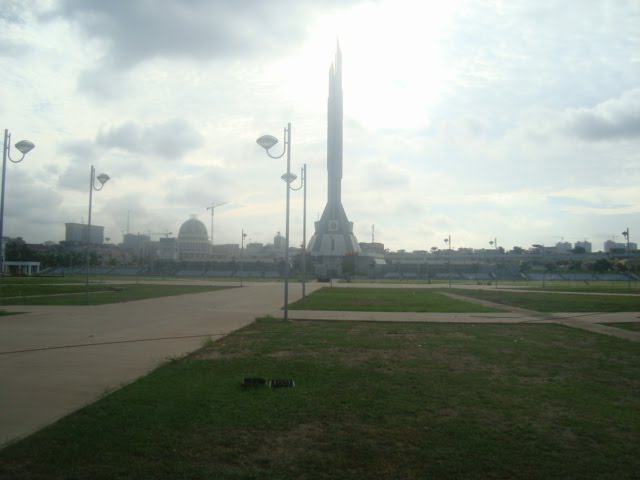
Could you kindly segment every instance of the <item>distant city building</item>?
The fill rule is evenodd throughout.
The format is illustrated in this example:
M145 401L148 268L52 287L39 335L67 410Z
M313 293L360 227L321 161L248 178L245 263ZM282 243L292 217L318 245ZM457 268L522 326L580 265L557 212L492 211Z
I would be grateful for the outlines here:
M623 253L627 251L627 242L616 242L612 240L607 240L604 244L604 253L617 252L621 252ZM637 243L629 242L629 251L633 252L637 251Z
M256 242L250 242L245 247L245 255L250 256L257 256L262 253L264 249L264 244ZM280 237L282 240L282 246L279 248L284 252L284 237ZM278 236L275 237L277 240Z
M367 254L371 253L375 253L384 254L384 243L372 242L367 243L362 241L359 245L363 253Z
M274 238L274 249L284 251L285 249L285 237L280 234L280 232L277 232L277 234Z
M563 254L567 254L571 253L572 249L572 244L569 242L557 242L555 246L555 253Z
M129 233L123 235L123 248L139 253L143 248L146 243L150 242L150 235L133 234Z
M180 261L196 261L200 262L207 261L211 258L211 246L206 226L202 222L198 220L196 215L192 215L190 219L183 223L179 230L178 239L178 256Z
M239 244L217 244L212 246L212 255L214 259L230 259L239 256L240 248Z
M75 223L65 223L65 241L70 242L83 243L87 243L87 241L92 244L104 244L104 226L91 225L91 232L90 239L88 234L89 230L88 225Z
M171 238L167 237L165 238L160 238L158 242L158 259L163 260L178 260L178 242L176 238Z

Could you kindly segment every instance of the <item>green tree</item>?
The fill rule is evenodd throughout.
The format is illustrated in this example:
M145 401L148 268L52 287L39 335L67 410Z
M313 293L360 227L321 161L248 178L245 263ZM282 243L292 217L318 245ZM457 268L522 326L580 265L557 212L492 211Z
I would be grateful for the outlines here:
M594 262L592 267L595 272L598 273L605 273L611 270L613 266L613 264L607 259L603 258Z
M37 256L28 246L25 241L21 237L17 237L6 242L5 247L5 259L8 261L37 261Z
M342 273L344 277L348 279L355 274L357 257L353 255L346 255L342 257Z

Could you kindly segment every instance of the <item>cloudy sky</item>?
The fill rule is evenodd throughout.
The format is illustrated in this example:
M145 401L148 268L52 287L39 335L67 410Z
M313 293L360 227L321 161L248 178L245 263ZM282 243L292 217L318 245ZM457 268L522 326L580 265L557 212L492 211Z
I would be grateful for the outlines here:
M239 243L243 228L251 241L269 243L278 230L284 232L285 159L271 160L254 141L267 132L280 138L287 121L292 123L292 171L308 165L308 239L326 201L326 123L327 75L338 37L343 52L344 138L343 203L359 241L370 241L374 224L376 240L392 250L446 248L443 239L451 234L453 247L487 248L494 237L503 248L589 239L598 251L606 239L623 240L621 232L629 226L631 241L640 241L640 8L639 0L460 0L456 1L396 0L1 0L0 19L0 129L9 128L13 142L29 138L37 147L22 163L7 165L5 236L21 236L30 243L64 240L64 222L87 222L90 166L113 178L93 199L93 224L105 225L105 236L119 243L128 221L131 233L176 232L193 213L210 228L209 204L230 202L215 209L215 243ZM302 193L292 192L291 245L302 242Z

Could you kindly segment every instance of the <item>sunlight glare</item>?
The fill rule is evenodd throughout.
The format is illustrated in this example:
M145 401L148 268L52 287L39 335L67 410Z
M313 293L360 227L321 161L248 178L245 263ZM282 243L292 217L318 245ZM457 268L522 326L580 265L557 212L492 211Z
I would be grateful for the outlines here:
M429 125L428 111L438 100L450 75L442 58L442 39L448 20L454 12L455 2L425 2L406 0L363 4L338 14L323 16L312 29L301 54L286 59L278 66L287 70L286 90L293 103L300 103L313 112L326 110L327 82L328 71L334 55L336 38L340 42L343 53L343 89L345 93L345 118L350 117L368 128L423 128Z

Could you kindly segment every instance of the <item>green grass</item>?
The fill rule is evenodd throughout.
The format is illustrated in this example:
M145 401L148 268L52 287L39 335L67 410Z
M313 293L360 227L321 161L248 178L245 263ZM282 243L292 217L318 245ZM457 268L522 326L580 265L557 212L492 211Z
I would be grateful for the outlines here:
M589 295L554 293L482 290L460 289L454 289L451 293L489 301L505 305L542 312L630 312L640 311L640 296L622 296L589 294Z
M640 293L640 282L635 281L630 283L619 281L592 281L588 283L580 282L557 281L545 282L544 291L584 292L589 293L632 293L636 294ZM541 282L537 282L528 284L521 284L516 282L509 285L517 285L518 288L543 289Z
M0 287L0 298L5 299L13 297L17 297L39 295L56 295L72 293L85 292L85 284L60 284L22 283L20 284L5 284ZM97 284L90 283L89 288L89 292L98 291L108 291L109 289L120 288L120 286L113 285Z
M423 478L496 479L637 478L640 462L637 447L640 440L640 351L635 343L555 325L504 325L287 322L263 319L185 359L172 361L137 381L0 452L0 478L27 479L81 478L228 479L350 479ZM295 389L241 389L240 382L244 376L295 378Z
M607 323L603 325L605 325L624 329L634 331L640 331L640 322L623 322L619 323Z
M314 292L304 299L290 305L289 309L298 310L364 311L405 312L452 312L461 313L500 312L501 310L482 306L468 302L451 299L439 293L425 289L370 288L349 288L325 287Z
M0 276L0 285L20 285L27 284L31 285L36 284L48 284L71 283L85 283L85 276L16 276Z
M98 285L90 284L89 303L93 305L101 304L116 303L167 296L216 291L232 287L227 287L208 285L167 285L125 284L114 285L106 284ZM4 286L0 291L2 295L1 301L3 305L86 305L85 285L24 285L22 286Z
M542 281L504 279L506 280L499 279L498 284L499 288L530 289L548 291L556 291L598 293L640 293L640 282L634 280L630 283L623 281L605 281L593 280L586 283L582 281L566 281L556 280L544 282L544 288ZM367 283L384 285L385 284L419 284L448 285L449 280L435 279L428 280L420 279L411 279L407 280L395 279L383 279L353 278L348 282L339 279L339 283ZM466 279L463 280L455 279L451 282L453 287L463 285L495 285L495 281L489 281L485 280L481 281Z

